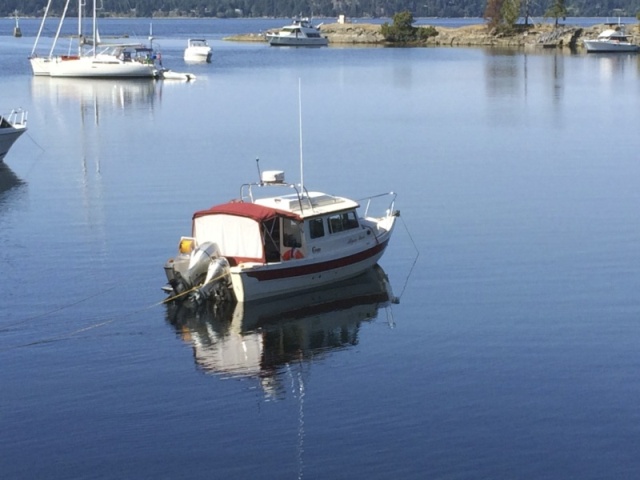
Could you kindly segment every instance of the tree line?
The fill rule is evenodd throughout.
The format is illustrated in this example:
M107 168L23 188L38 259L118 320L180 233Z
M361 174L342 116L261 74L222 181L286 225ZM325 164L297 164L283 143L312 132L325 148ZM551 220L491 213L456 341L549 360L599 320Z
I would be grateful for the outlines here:
M499 25L506 18L530 16L539 17L554 11L562 16L635 16L640 10L640 0L450 0L242 0L97 0L101 16L158 17L216 17L221 18L244 17L292 17L298 15L321 17L336 17L341 14L354 18L392 17L396 13L406 11L417 17L485 17L490 22L500 17ZM20 16L42 16L47 0L3 0L0 4L0 17L12 16L16 10ZM50 12L60 16L64 6L64 0L54 0ZM78 2L71 0L67 15L76 16ZM558 11L558 1L562 4Z

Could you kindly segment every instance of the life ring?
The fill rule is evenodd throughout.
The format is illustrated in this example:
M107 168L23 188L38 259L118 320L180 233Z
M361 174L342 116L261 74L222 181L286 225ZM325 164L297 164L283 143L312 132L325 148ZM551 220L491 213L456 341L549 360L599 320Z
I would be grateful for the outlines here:
M282 256L282 259L286 261L292 259L300 259L304 258L303 252L294 247L284 252Z

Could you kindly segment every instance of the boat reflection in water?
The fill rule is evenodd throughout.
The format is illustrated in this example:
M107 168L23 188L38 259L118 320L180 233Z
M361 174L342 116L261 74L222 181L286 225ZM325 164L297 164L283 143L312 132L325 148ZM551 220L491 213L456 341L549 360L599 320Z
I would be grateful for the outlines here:
M266 396L270 398L282 397L286 393L281 378L291 362L309 361L320 358L333 350L348 348L358 343L358 336L361 323L375 319L379 309L397 301L393 295L387 276L380 266L376 265L355 278L334 284L328 287L296 295L284 300L232 304L226 311L216 310L207 304L205 309L193 310L182 304L168 304L167 318L181 338L192 345L196 364L203 372L232 377L251 377L259 380Z
M21 186L25 185L25 182L18 177L11 169L8 165L3 162L0 162L0 213L2 212L4 205L8 203L11 192L19 190Z
M82 105L98 105L104 110L128 110L132 108L141 109L152 107L156 98L155 92L156 82L151 79L128 79L124 80L112 79L88 79L37 77L33 77L31 85L33 98L43 100L47 99L54 105L69 102L78 102Z

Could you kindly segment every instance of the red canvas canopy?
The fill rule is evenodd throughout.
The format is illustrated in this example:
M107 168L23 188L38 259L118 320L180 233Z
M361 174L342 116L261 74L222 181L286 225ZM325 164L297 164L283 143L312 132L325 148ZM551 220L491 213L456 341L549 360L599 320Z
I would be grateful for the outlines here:
M195 212L192 219L213 214L224 214L250 218L258 222L263 222L271 219L277 216L288 218L297 221L303 221L300 216L291 212L276 209L252 203L244 202L231 202L214 206L208 209Z

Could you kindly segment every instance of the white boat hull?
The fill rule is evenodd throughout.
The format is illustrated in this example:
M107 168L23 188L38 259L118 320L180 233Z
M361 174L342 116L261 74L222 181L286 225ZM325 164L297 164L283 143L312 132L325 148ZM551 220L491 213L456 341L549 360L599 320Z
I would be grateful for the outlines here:
M30 57L30 62L34 76L50 76L51 66L52 60L46 57Z
M9 150L15 142L26 130L26 128L21 128L17 129L13 129L7 132L0 131L0 162L2 162Z
M276 298L310 290L339 281L348 279L356 276L375 265L384 253L391 235L390 230L380 242L367 250L356 252L349 256L318 260L310 259L303 259L275 264L259 264L239 265L231 268L230 273L234 294L238 302L249 302L269 298Z
M300 46L304 47L309 46L315 46L319 47L328 45L328 41L325 37L315 38L302 37L286 36L282 36L274 35L268 37L269 44L272 46Z
M27 130L25 120L21 123L14 123L9 126L3 121L4 126L0 128L0 162L2 162L10 149L19 137Z
M623 53L631 53L638 52L640 46L629 43L594 40L586 40L583 42L588 53L614 53L618 52Z
M185 50L184 59L186 62L203 63L210 63L211 61L212 54L211 50L202 50L188 49Z
M156 70L153 64L146 64L133 61L125 62L120 60L113 56L108 56L86 57L64 60L58 57L50 63L49 76L54 77L99 78L153 78L156 74Z

